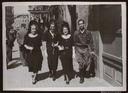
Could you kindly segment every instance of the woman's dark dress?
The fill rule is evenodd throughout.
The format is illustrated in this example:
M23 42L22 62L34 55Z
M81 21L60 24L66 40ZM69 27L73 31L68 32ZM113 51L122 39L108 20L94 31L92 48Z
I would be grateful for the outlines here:
M39 35L35 37L30 37L28 34L25 38L24 44L25 44L29 46L34 47L34 48L35 49L31 50L26 49L27 56L26 60L28 63L29 72L35 72L35 73L39 71L40 69L41 71L42 66L42 62L43 58L42 53L40 47L42 43L41 42L41 37Z
M72 38L71 37L67 39L65 39L61 37L60 40L60 45L63 46L64 46L64 50L61 50L60 53L60 60L61 60L64 73L65 74L67 74L69 78L72 78L73 70L72 56Z

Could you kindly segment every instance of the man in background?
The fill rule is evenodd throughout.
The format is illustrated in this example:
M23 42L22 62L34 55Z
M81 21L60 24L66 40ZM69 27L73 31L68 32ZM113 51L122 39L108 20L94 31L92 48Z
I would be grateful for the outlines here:
M6 42L7 54L7 66L9 62L12 61L12 49L14 45L14 42L16 38L16 32L13 28L12 26L10 29L9 27L9 29L6 34L7 34ZM8 66L7 67L8 69Z
M27 33L26 25L25 24L21 24L21 27L17 33L17 41L19 45L20 55L20 60L23 66L26 66L27 64L25 60L26 55L25 54L24 47L23 42L24 44L24 38Z

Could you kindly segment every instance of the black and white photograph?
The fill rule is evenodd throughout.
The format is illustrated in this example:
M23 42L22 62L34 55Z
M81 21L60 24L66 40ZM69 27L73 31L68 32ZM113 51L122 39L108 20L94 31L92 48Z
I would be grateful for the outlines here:
M2 2L2 28L3 68L3 90L8 91L18 91L16 90L25 91L126 91L126 40L126 2L44 2Z

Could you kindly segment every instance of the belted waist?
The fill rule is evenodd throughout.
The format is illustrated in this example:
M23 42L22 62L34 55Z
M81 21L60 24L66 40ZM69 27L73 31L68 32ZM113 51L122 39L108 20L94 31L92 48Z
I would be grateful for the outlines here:
M77 47L84 48L88 48L88 45L77 45Z

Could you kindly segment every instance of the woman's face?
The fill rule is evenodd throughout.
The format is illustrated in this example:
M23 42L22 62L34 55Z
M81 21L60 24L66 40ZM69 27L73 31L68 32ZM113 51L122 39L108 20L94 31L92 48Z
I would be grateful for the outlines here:
M35 25L31 25L31 32L32 34L36 34L36 26Z
M63 27L63 34L66 35L68 34L68 28L67 27Z

